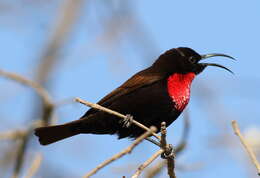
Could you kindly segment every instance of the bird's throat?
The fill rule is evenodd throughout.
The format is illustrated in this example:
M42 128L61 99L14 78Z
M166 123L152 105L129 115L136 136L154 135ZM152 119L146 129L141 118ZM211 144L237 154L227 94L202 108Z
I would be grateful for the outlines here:
M185 108L189 101L190 97L190 90L191 84L195 76L195 74L193 73L181 74L175 73L168 78L167 85L168 93L169 95L172 99L174 103L174 107L179 111L183 111L184 107Z

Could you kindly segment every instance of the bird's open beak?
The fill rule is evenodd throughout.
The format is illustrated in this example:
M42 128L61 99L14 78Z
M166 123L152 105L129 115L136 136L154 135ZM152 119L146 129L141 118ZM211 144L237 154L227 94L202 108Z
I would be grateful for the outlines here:
M236 59L228 55L219 53L213 53L211 54L201 55L201 60L203 60L211 57L215 57L217 56L229 58L233 60L234 60ZM225 69L226 70L233 74L234 74L232 71L224 66L214 63L198 63L201 65L205 67L209 66L213 66Z

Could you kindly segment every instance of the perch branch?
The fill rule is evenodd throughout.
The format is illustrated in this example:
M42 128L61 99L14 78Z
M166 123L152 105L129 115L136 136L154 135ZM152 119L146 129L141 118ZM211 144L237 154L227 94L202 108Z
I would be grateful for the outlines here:
M108 113L119 117L123 119L127 119L127 116L124 115L120 113L109 109L102 106L98 104L93 103L86 101L83 100L79 98L75 98L75 101L88 106L95 109L103 111ZM150 131L150 129L142 124L134 120L132 120L132 123L141 128L147 131ZM160 140L160 136L158 135L154 132L152 132L152 135L156 137L156 138Z

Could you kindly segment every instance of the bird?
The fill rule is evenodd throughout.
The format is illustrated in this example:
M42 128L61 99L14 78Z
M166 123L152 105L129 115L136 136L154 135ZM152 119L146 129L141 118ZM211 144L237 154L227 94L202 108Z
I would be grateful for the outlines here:
M159 56L151 66L135 74L120 86L100 100L97 104L125 115L131 116L135 120L148 127L153 126L160 128L162 122L165 122L167 127L171 124L178 118L189 102L191 86L194 78L203 71L206 67L211 66L218 67L233 73L231 70L219 64L213 63L202 63L201 61L205 59L218 56L233 59L235 59L228 55L220 53L213 53L202 55L199 54L192 49L187 47L171 48ZM135 139L146 131L133 124L126 124L127 121L123 121L113 115L97 110L90 108L82 117L74 121L59 125L40 127L35 129L35 134L38 138L41 145L48 145L61 140L80 134L106 134L117 135L119 140L126 137Z

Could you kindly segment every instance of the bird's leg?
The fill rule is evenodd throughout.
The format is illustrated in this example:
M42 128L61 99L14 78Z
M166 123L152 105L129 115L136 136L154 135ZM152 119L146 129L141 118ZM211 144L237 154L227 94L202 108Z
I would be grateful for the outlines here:
M167 144L165 152L161 154L161 158L164 159L171 158L175 158L175 151L172 145L171 144Z
M120 123L123 123L123 127L127 127L126 128L130 127L133 121L133 116L129 114L126 114L126 118L121 120Z

